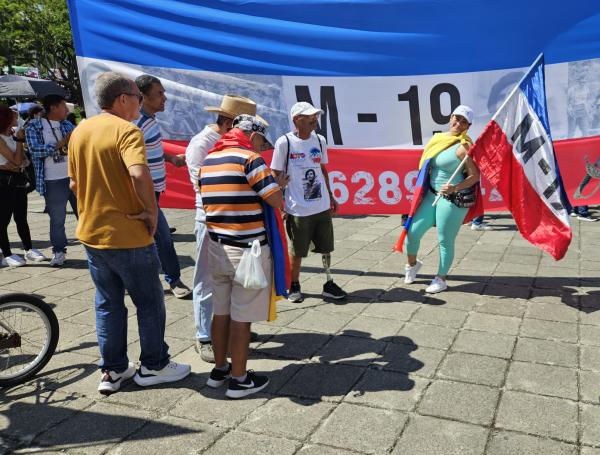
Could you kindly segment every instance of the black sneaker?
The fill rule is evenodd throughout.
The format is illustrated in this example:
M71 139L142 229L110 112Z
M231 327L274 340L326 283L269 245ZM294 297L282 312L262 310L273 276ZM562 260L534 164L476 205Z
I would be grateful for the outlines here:
M236 399L244 397L258 392L264 389L269 383L268 377L264 376L256 375L253 370L248 370L245 381L241 382L233 378L230 378L228 388L225 395L229 398Z
M598 221L597 219L588 214L579 214L578 213L577 218L582 221L594 222Z
M299 303L303 301L303 296L301 292L300 284L297 282L292 282L290 288L288 292L288 300L293 303Z
M333 282L333 280L329 280L323 285L323 289L322 296L327 298L331 298L337 300L342 299L347 297L347 293L341 289L338 285Z
M231 369L231 365L232 364L228 363L228 367L226 371L215 368L213 368L207 381L207 386L213 388L217 388L221 386L230 378Z

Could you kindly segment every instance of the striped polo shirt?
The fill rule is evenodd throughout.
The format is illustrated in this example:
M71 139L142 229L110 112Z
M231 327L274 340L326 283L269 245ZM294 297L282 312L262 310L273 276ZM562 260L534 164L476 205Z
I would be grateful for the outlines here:
M211 239L218 241L220 239L241 243L251 243L254 239L265 240L264 214L261 201L280 190L263 158L253 151L241 148L228 148L221 151L214 152L208 155L201 169L200 176L201 195L206 213L206 225Z
M166 189L166 172L164 154L162 143L162 137L159 126L154 117L147 114L142 110L140 112L141 116L133 122L141 129L144 136L148 165L152 178L155 192L164 192Z

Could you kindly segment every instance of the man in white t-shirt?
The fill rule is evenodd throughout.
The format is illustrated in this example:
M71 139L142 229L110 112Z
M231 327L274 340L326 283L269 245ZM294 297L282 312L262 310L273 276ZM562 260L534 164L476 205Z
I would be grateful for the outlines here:
M291 107L291 117L296 130L281 137L275 143L271 169L278 175L284 172L290 179L285 191L286 230L290 239L291 269L291 283L288 299L293 302L303 301L299 280L302 258L307 256L311 244L315 245L312 251L321 254L327 278L322 294L326 298L343 299L347 294L332 281L330 268L331 253L334 249L334 240L332 216L337 210L337 203L331 193L326 166L328 162L327 148L325 138L315 132L319 116L323 111L306 102L298 102Z
M206 111L217 114L216 124L206 125L202 131L192 138L186 150L186 162L190 175L190 179L196 194L196 214L195 218L196 250L196 260L193 279L193 303L196 334L196 349L199 353L202 360L211 363L215 362L211 339L211 322L213 313L211 276L208 267L208 238L206 224L206 217L198 184L200 169L208 153L219 139L232 128L233 119L237 116L243 114L256 115L256 104L250 99L234 95L225 95L220 107L204 107Z
M50 218L50 241L52 245L53 257L50 262L50 266L62 266L66 259L67 238L65 229L66 209L68 201L77 217L76 199L69 187L69 183L67 159L67 147L71 132L76 127L66 120L68 110L64 97L57 95L47 95L43 100L45 116L31 120L26 129L26 141L34 165L36 177L36 190L45 198L46 210Z

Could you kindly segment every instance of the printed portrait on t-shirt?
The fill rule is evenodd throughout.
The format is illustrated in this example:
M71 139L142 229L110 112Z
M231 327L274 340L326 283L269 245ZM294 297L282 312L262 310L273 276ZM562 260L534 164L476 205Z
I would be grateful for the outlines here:
M311 168L305 170L303 181L304 198L306 201L315 200L320 200L322 197L321 187L321 183L317 179L315 170Z

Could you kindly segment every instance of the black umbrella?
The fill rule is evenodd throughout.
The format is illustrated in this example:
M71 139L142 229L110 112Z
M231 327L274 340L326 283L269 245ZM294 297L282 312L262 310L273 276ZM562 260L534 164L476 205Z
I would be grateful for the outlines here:
M13 99L24 98L42 98L50 94L55 94L67 97L67 91L62 87L53 81L14 75L5 75L0 77L0 97L13 98Z

